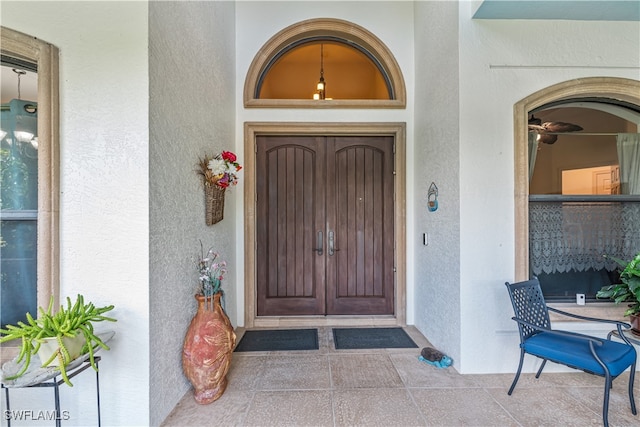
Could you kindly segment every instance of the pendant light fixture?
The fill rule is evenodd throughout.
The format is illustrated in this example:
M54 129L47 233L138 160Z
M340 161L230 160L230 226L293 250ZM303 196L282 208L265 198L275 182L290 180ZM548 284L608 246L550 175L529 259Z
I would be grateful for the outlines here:
M25 143L30 143L34 137L33 133L23 130L15 130L14 133L15 138L20 142ZM21 98L21 76L26 75L26 71L13 68L12 71L17 74L17 99L20 100Z
M326 84L324 79L323 60L323 44L321 44L320 59L320 78L318 82L316 87L316 91L313 96L313 100L324 100L326 97Z
M31 152L38 149L38 143L35 131L37 128L37 104L27 101L21 99L21 77L26 75L26 71L14 68L12 70L17 76L17 97L2 106L2 126L5 129L0 129L0 141L4 141L14 150L21 155L34 158L37 152ZM33 149L28 149L29 145Z

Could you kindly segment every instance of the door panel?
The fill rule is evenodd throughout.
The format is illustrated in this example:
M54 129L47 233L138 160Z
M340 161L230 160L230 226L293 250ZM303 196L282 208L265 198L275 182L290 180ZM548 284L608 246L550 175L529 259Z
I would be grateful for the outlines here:
M335 246L338 250L327 258L327 314L392 314L394 297L394 231L393 208L394 203L393 154L393 137L339 137L329 139L327 145L327 222L330 234L334 230Z
M394 300L394 218L393 137L370 137L258 136L257 141L257 202L257 315L318 315L393 314Z
M317 231L324 231L324 205L325 147L324 138L263 136L257 138L257 202L257 315L308 315L325 313L324 257L313 249L317 247Z

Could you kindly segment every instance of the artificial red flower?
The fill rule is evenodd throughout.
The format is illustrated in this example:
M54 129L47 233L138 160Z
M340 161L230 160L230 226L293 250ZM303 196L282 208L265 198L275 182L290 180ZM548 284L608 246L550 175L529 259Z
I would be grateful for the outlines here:
M221 155L224 160L231 162L231 163L236 162L237 158L235 154L231 152L227 151L222 151Z

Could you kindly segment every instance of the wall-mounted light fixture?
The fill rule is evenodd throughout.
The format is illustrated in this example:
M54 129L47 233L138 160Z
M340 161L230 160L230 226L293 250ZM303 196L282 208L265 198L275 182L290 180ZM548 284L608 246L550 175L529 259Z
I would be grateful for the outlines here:
M438 208L438 189L435 183L433 182L432 182L428 190L428 195L427 199L428 211L431 212L435 212Z

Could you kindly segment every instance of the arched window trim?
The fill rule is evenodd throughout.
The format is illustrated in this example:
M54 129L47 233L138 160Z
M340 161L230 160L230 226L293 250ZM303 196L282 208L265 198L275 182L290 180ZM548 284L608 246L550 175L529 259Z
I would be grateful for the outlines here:
M248 108L406 108L406 91L403 77L399 67L389 49L376 37L365 29L350 22L334 19L312 19L294 24L286 28L275 35L265 44L255 56L250 66L245 80L244 93L244 106ZM326 40L334 39L358 49L372 59L384 77L392 99L384 100L332 100L320 101L309 99L261 99L257 97L263 80L266 73L278 57L301 43L307 42L311 40Z
M515 199L515 281L528 280L529 270L529 186L527 124L529 112L546 105L559 101L580 98L609 98L640 106L640 81L625 78L603 77L591 77L572 80L551 86L534 93L515 104L514 111Z

